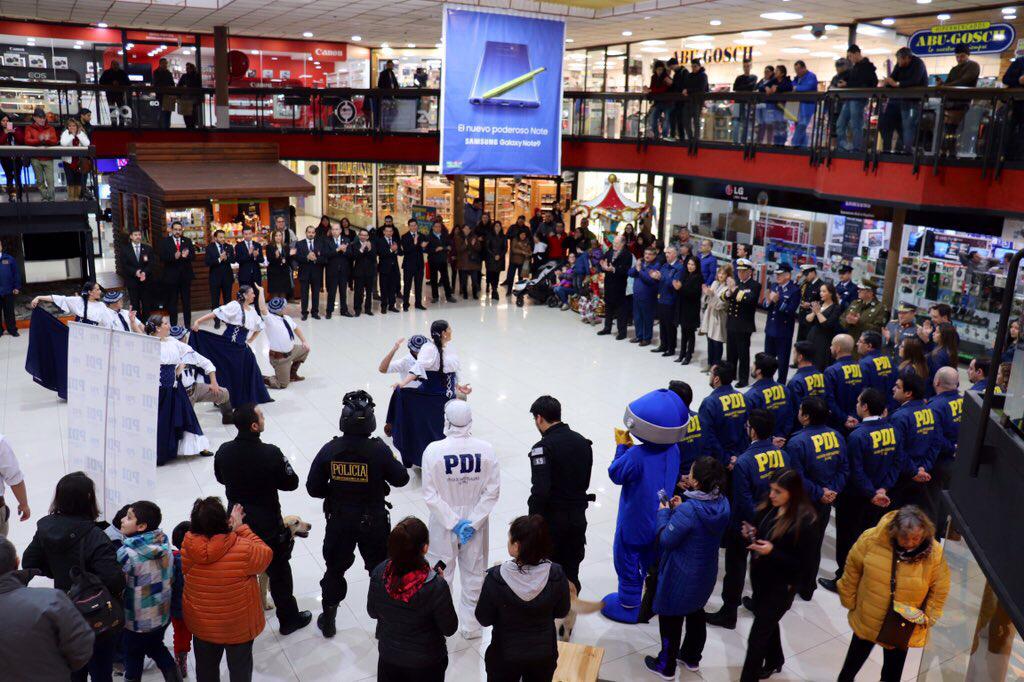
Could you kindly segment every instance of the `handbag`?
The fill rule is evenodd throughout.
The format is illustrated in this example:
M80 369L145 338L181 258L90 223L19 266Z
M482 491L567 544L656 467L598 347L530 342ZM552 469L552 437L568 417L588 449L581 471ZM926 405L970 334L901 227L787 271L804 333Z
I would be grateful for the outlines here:
M80 546L79 565L71 567L69 574L72 584L67 593L69 597L92 631L98 635L119 629L124 623L124 614L121 602L115 598L97 575L86 570L85 566L84 551L85 538L83 536Z
M884 619L878 635L875 642L885 648L904 650L909 648L910 640L915 630L916 625L905 618L895 610L896 575L898 559L895 551L893 551L892 567L890 581L890 602Z

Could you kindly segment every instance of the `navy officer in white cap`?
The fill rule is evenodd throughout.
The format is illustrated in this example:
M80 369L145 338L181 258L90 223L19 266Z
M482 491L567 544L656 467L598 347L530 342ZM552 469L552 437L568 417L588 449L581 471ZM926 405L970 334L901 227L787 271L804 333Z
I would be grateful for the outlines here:
M736 388L742 388L748 385L750 362L750 339L756 329L755 318L761 291L760 283L753 277L753 263L744 257L736 260L738 281L730 277L727 281L727 286L720 296L726 302L727 310L726 330L727 334L727 364L733 367L739 379Z

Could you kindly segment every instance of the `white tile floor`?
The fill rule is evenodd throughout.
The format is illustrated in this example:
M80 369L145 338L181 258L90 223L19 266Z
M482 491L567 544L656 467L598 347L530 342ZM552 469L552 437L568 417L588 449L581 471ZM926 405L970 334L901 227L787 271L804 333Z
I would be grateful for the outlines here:
M613 451L613 428L620 425L626 402L677 377L692 384L697 402L710 392L699 363L684 367L627 343L598 336L574 314L535 306L518 308L504 299L498 302L442 304L436 310L306 323L313 350L302 372L308 379L274 395L277 401L264 407L267 424L265 440L281 446L303 478L320 445L336 434L341 397L347 391L363 387L374 395L383 414L393 379L375 372L381 357L397 338L425 332L431 320L441 317L453 324L454 342L463 363L464 380L472 384L475 435L492 441L502 461L502 493L491 519L491 563L505 558L503 536L509 522L524 511L529 489L528 447L539 438L527 409L535 397L548 392L562 400L564 421L594 441L595 461L591 487L599 498L589 511L588 550L581 572L585 598L598 599L616 587L610 551L619 492L605 473ZM373 624L364 611L368 578L358 563L349 573L350 591L339 612L337 637L327 642L313 626L288 637L280 637L271 611L266 629L256 643L257 680L358 680L374 678L376 658ZM34 520L46 512L56 480L67 470L65 443L66 408L55 395L33 384L23 368L28 334L0 339L0 431L11 440L26 474ZM788 661L778 680L828 680L836 677L850 637L845 614L835 595L819 590L810 604L799 600L783 622L783 642ZM601 679L621 681L646 678L642 656L658 652L657 624L622 626L596 614L580 617L574 639L605 648ZM158 471L159 487L154 497L162 509L167 530L186 517L196 496L224 494L212 474L212 458L181 459ZM318 612L319 579L324 568L320 550L324 526L319 502L309 497L301 490L282 494L283 509L313 523L312 537L297 544L292 562L299 607ZM699 676L682 670L679 679L736 680L739 676L752 617L742 609L736 632L711 627ZM469 642L457 635L449 640L449 680L484 680L483 655L489 637ZM412 514L425 518L426 509L416 480L392 493L393 520ZM234 436L234 428L222 426L217 412L203 409L199 417L214 446ZM12 540L22 549L29 541L36 524L12 522ZM882 659L877 648L860 679L877 679ZM833 571L833 535L830 530L823 561L825 572ZM908 680L917 673L919 654L913 653L906 668ZM255 349L264 367L269 369L262 338ZM716 589L708 610L718 609L720 590Z

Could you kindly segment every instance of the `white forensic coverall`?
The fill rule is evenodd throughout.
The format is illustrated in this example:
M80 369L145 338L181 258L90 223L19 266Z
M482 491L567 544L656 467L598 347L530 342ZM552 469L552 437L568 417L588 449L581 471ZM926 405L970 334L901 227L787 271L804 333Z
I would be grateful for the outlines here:
M488 517L497 501L500 489L500 468L493 447L485 441L471 436L472 417L469 405L462 400L451 400L445 407L445 439L431 443L424 451L422 462L422 485L425 501L430 511L428 563L432 566L439 560L446 562L444 577L452 587L457 562L460 566L461 595L459 619L464 633L478 636L482 628L475 617L475 610L485 575L488 557ZM463 519L468 520L476 532L465 545L460 545L458 537L451 531Z

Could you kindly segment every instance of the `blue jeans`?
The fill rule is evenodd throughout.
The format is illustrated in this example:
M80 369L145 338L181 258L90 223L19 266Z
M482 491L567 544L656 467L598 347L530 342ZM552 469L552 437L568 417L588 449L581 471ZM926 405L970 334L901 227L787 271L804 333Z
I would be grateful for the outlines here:
M654 301L644 301L638 300L634 295L634 320L635 336L642 341L650 341L653 336L653 328L655 313L655 305Z
M749 105L745 104L734 104L738 111L738 115L732 119L732 140L734 144L740 144L744 142L746 138L746 134L749 120Z
M836 132L839 147L846 151L862 152L864 145L864 110L868 100L858 99L847 101L842 105L836 125ZM846 137L847 132L851 134L852 143L846 143Z
M569 300L570 295L573 293L572 287L558 286L554 289L554 293L563 305L567 305Z
M811 124L814 114L813 110L805 112L801 110L798 116L793 136L790 144L795 147L805 147L808 143L807 129Z
M651 107L648 118L648 132L656 138L660 138L664 135L666 127L670 129L670 123L666 117L671 111L674 106L668 102L657 102ZM663 121L665 125L662 125Z
M917 101L903 99L898 101L899 106L898 109L901 119L902 144L904 152L909 153L913 150L915 142L920 115L920 107Z
M146 656L151 657L161 671L174 669L175 661L163 641L167 624L147 632L136 632L126 629L122 633L122 644L124 648L125 660L125 680L139 680L142 676L144 660Z

